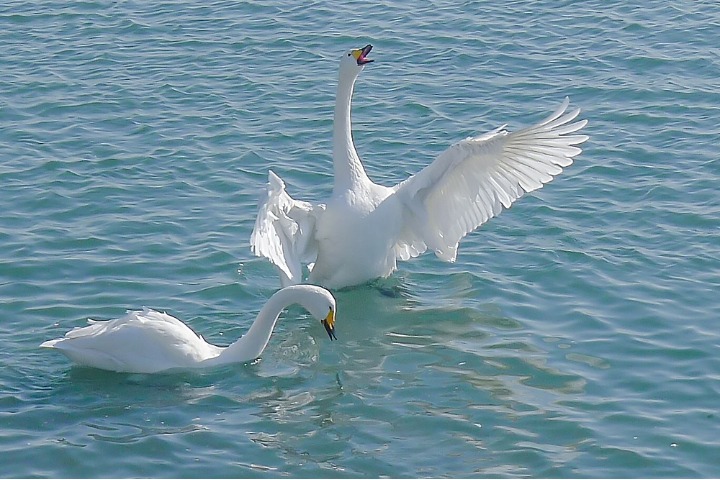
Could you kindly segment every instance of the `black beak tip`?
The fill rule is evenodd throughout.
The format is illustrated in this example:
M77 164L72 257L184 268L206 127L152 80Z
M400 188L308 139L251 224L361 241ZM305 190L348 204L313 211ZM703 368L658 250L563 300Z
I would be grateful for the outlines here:
M323 326L324 326L326 331L328 334L331 341L333 340L337 340L334 327L331 327L327 322L323 322Z
M358 65L362 66L366 64L371 63L375 60L371 59L366 58L372 49L373 48L371 44L367 44L366 46L361 49L361 54L357 61Z

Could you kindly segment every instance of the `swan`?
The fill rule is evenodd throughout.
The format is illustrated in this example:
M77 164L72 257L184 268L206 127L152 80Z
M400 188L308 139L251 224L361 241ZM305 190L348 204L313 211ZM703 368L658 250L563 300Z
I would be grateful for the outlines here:
M251 361L259 357L265 348L280 314L288 305L299 303L323 324L331 340L336 339L334 326L336 309L336 303L332 294L323 288L311 285L297 285L281 289L270 297L245 335L227 347L220 347L208 343L180 320L169 315L145 308L141 311L130 311L121 318L105 321L90 321L90 325L73 329L63 337L43 342L39 347L56 349L77 364L110 371L134 373L155 373L173 369L185 369L197 367L206 367Z
M510 133L503 126L482 135L467 138L452 145L421 171L392 187L378 185L368 178L353 143L351 125L351 100L357 76L372 60L368 58L372 45L349 51L341 57L334 115L333 150L334 183L331 198L322 204L295 200L286 193L284 182L270 169L265 198L260 203L250 243L253 254L270 260L278 271L282 286L303 282L303 264L309 268L308 282L331 288L342 288L389 276L397 267L397 261L416 257L429 249L444 261L455 262L459 240L508 207L524 193L540 188L573 162L573 158L582 152L578 146L589 138L576 132L586 125L587 120L574 121L581 109L566 111L570 100L565 98L556 111L535 125Z

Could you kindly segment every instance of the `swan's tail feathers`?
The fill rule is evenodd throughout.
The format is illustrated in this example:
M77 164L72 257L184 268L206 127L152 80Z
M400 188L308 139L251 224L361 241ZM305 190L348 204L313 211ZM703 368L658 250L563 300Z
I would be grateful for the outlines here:
M297 284L302 282L303 264L311 264L317 259L317 243L315 239L315 226L318 215L324 210L324 205L316 205L306 202L294 200L286 193L284 181L273 172L269 171L266 195L260 206L250 241L252 252L257 256L266 258L277 268L282 286Z
M55 346L61 339L59 338L57 339L49 340L44 342L39 345L42 348L55 348Z

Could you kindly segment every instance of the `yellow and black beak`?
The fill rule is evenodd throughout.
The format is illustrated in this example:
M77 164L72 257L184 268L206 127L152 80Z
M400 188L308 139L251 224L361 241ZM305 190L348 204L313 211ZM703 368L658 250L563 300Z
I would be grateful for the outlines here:
M330 340L337 339L334 326L335 321L334 310L331 308L326 318L321 321L330 338Z
M362 66L373 61L372 59L368 59L367 57L372 49L372 45L369 44L361 49L356 49L352 51L352 54L356 60L358 66Z

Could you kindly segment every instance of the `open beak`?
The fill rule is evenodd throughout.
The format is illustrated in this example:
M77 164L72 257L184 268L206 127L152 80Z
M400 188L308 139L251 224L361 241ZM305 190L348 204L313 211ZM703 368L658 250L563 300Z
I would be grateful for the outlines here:
M335 324L334 312L331 308L326 318L321 321L321 322L328 334L330 338L330 340L337 339L335 333L334 322Z
M372 49L372 45L369 44L361 49L357 49L352 51L352 53L356 60L358 66L362 66L373 61L372 59L368 59L367 57Z

